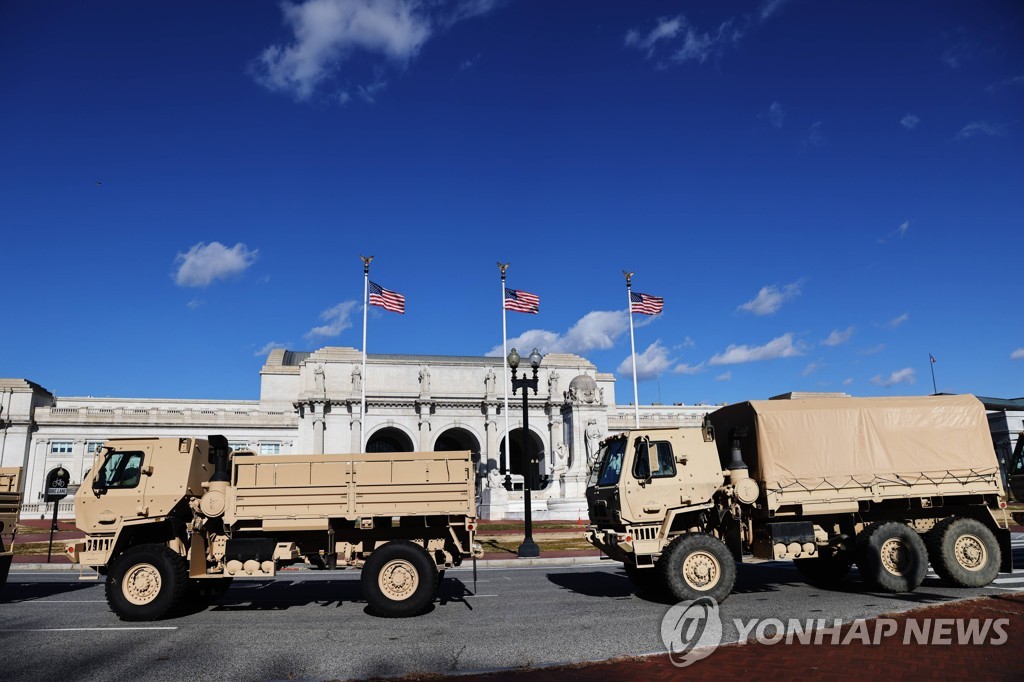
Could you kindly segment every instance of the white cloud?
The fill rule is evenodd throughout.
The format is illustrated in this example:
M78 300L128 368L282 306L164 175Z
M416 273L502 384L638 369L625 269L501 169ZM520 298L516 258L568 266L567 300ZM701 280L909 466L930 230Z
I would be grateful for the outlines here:
M875 346L857 351L861 355L873 355L879 353L885 349L886 345L883 343Z
M286 342L284 343L274 341L270 341L255 351L254 352L254 356L258 357L265 356L275 349L283 349L290 345Z
M817 121L810 126L802 142L804 148L818 147L824 144L825 138L822 131L823 121Z
M453 3L439 3L428 0L307 0L298 4L282 3L283 21L291 34L291 40L267 47L252 65L252 74L257 82L272 91L289 93L300 100L308 100L320 85L339 72L342 66L354 53L366 53L402 68L418 55L424 44L435 34L464 19L488 12L497 4L496 0L465 0ZM371 86L364 86L360 95L372 102ZM342 105L350 96L341 93Z
M852 377L844 380L843 379L842 385L844 386L848 386L854 383L854 379Z
M358 302L349 300L342 302L321 312L319 318L324 324L311 329L304 335L308 339L334 337L338 336L343 331L352 326L351 315L358 307Z
M802 376L806 377L816 372L824 366L824 362L820 359L815 361L810 362L804 369L801 374Z
M732 378L731 370L726 372L715 377L715 381L723 382L726 381L730 381Z
M843 330L833 330L826 339L821 342L822 345L832 347L841 345L849 341L852 337L856 327L851 326Z
M670 368L673 362L668 356L668 350L657 340L644 351L636 355L637 381L643 381L656 378ZM618 375L632 378L632 360L628 355L620 364L617 370Z
M909 313L904 313L894 318L887 323L888 326L892 328L896 328L900 326L904 323L909 319Z
M175 261L178 266L175 276L176 285L186 287L207 287L214 281L242 273L254 263L258 254L258 250L249 250L245 244L239 243L229 249L219 242L204 243L200 242L191 247L187 253L177 253Z
M1002 136L1005 132L1005 128L999 124L995 124L984 121L975 121L968 124L957 133L954 139L961 140L966 139L980 135L995 136Z
M900 370L894 371L887 377L882 377L881 375L877 375L870 380L872 384L884 387L888 387L903 383L912 384L916 383L915 370L912 368L905 368Z
M900 123L905 129L910 130L914 130L920 121L919 117L911 113L907 113L900 121Z
M778 311L783 303L794 298L800 294L802 283L799 281L780 287L773 285L762 287L755 298L739 306L738 310L743 310L759 316L770 315Z
M1010 358L1014 360L1024 359L1024 347L1015 350L1011 353Z
M1024 75L1009 78L999 82L994 83L986 87L986 91L990 93L996 92L1002 89L1017 86L1024 86Z
M800 356L804 354L799 345L794 345L793 333L786 333L761 346L731 345L723 352L712 357L709 361L709 365L720 365L735 364L789 357Z
M785 115L785 110L779 102L773 101L768 110L768 118L772 126L779 128L783 126Z
M194 298L188 302L185 306L190 310L194 310L204 305L205 301L197 298Z
M898 235L901 239L904 237L910 226L910 220L905 220L897 229Z
M789 0L767 0L762 5L760 9L760 15L762 20L766 20L775 14L783 5L787 4Z
M696 374L702 372L704 369L704 364L703 362L696 365L680 364L673 368L673 373L684 374Z
M619 337L628 329L628 314L624 311L593 311L585 315L563 334L541 329L529 330L514 338L508 339L508 348L530 348L536 347L544 354L555 352L560 353L583 353L595 349L605 350L611 348ZM497 345L487 352L487 356L500 357L502 353L502 345Z

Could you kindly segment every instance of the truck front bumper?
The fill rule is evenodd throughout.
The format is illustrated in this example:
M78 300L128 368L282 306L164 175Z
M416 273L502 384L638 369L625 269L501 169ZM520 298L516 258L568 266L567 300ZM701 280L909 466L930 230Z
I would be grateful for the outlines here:
M633 549L631 543L627 541L628 534L594 526L590 526L585 531L585 536L588 541L610 558L617 561L626 562Z

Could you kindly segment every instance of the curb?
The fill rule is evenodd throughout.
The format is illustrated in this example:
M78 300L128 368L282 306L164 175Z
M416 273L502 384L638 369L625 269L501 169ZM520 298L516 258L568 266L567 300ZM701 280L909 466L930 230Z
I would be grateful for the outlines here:
M476 565L480 568L509 568L539 566L558 567L605 564L612 565L617 562L592 556L582 557L546 557L519 559L500 559L478 560ZM80 566L76 564L64 563L13 563L10 570L11 574L16 574L20 572L45 572L58 571L63 572L80 571ZM312 572L327 572L323 570L304 566L281 568L281 572L291 571ZM472 570L472 562L467 560L460 566L449 570ZM92 571L86 567L86 571Z

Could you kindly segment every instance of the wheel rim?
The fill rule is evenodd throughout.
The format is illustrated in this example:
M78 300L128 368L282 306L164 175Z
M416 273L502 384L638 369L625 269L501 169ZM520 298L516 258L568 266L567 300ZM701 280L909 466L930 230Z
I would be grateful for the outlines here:
M386 563L378 575L378 585L385 596L396 601L406 600L416 592L420 582L418 570L408 561L403 559L396 559Z
M982 570L988 563L987 551L983 542L977 536L970 534L963 534L957 538L954 548L954 554L959 565L968 571L974 572Z
M162 584L160 573L153 565L146 563L133 566L125 575L122 581L122 594L132 605L141 606L151 603L160 592Z
M910 566L911 560L911 553L906 544L900 538L891 538L882 545L881 552L881 558L882 564L886 571L896 576L903 576Z
M703 551L697 551L688 555L683 564L683 577L688 586L697 591L706 591L716 587L721 574L721 567L719 562L713 554Z

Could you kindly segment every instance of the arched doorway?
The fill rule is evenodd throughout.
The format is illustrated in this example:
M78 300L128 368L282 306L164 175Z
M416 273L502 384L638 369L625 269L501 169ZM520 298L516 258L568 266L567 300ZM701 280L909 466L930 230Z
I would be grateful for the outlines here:
M402 452L414 452L413 442L405 432L395 427L385 427L373 433L369 438L366 445L366 452L371 453Z
M474 469L478 478L484 476L486 472L481 462L480 445L476 436L468 430L460 427L455 427L443 431L437 438L434 444L434 451L453 451L468 450L472 453L471 457L473 462Z
M531 490L538 490L545 487L546 482L541 479L542 467L545 455L544 444L538 435L531 431L527 431L527 453L526 462L533 475L524 479L531 479ZM524 475L522 446L523 428L517 428L510 431L511 448L508 452L509 456L504 460L508 463L508 473L515 475ZM506 451L505 439L502 439L501 448L503 456Z

